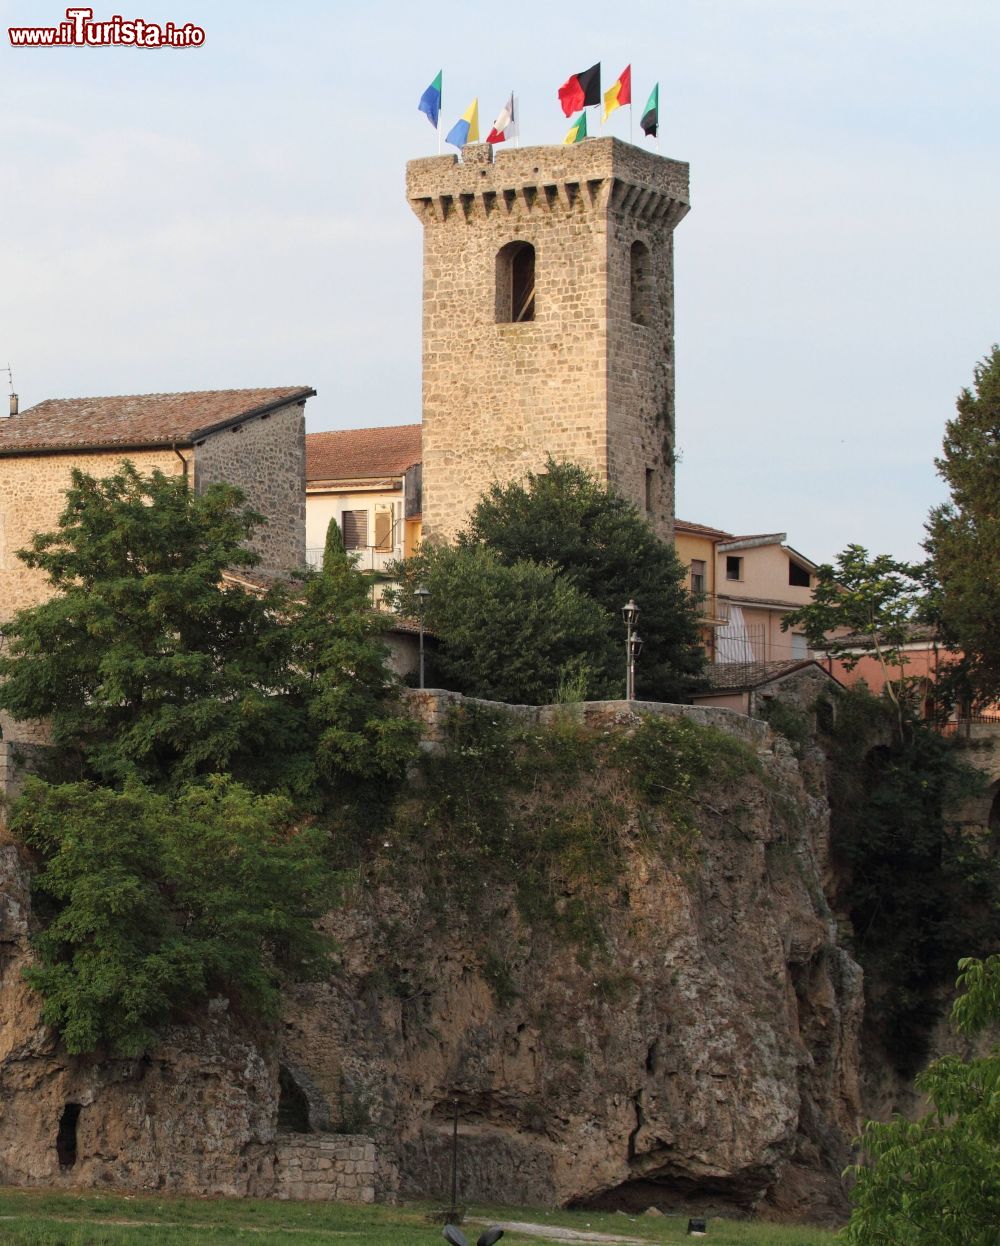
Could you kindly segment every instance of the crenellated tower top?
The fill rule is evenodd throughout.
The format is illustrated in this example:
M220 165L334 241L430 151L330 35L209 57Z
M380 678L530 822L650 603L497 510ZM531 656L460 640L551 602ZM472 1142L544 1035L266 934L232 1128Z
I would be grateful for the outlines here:
M424 227L423 408L424 533L432 538L449 538L460 528L478 497L494 482L503 483L544 467L547 456L578 462L634 500L664 537L672 535L674 431L672 234L689 209L688 164L660 157L612 137L572 145L495 150L487 144L467 146L461 155L416 159L407 165L406 197Z

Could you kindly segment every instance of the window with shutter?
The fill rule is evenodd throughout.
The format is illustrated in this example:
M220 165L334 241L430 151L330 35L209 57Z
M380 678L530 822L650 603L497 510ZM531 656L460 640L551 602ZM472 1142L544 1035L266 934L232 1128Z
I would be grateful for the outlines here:
M376 507L374 520L375 534L375 548L380 551L388 551L392 549L392 534L393 524L391 507Z
M342 521L341 525L345 549L349 550L364 549L368 544L368 511L364 509L342 512Z

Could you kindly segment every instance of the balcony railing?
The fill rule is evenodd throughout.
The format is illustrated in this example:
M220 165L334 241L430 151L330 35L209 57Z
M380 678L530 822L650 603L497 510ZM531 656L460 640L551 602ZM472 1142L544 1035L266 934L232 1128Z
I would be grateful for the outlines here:
M365 546L360 548L348 550L348 554L354 557L356 567L359 571L384 573L390 565L403 557L402 547L394 547ZM306 562L308 566L317 569L321 568L324 551L323 547L306 549Z

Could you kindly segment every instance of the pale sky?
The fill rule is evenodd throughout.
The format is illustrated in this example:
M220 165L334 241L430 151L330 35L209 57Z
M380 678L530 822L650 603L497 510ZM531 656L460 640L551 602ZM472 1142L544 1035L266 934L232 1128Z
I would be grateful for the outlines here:
M446 129L478 94L483 133L513 87L521 104L522 143L560 142L567 128L555 91L568 76L601 60L605 87L631 61L636 114L659 79L663 154L691 162L692 210L676 231L678 515L736 532L787 531L790 544L819 562L853 541L905 558L917 557L927 508L944 496L932 463L957 393L1000 334L1000 5L993 0L634 0L629 4L454 3L270 3L211 0L94 0L94 16L198 23L207 33L201 49L11 49L6 27L64 21L65 0L0 0L0 365L12 364L22 409L48 397L301 384L318 389L307 408L310 431L420 419L420 226L404 201L405 160L436 153L435 133L416 107L421 91L443 67ZM620 110L606 131L628 138L628 112Z

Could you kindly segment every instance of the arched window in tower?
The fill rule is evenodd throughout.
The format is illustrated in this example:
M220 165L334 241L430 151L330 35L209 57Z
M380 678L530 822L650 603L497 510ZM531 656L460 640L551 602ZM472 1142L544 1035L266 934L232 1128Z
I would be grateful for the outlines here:
M535 250L532 244L522 241L515 241L504 246L497 254L496 291L496 319L498 323L513 323L531 321L535 319Z
M652 278L649 248L639 240L632 243L630 254L630 301L631 319L634 323L648 327L652 319Z

